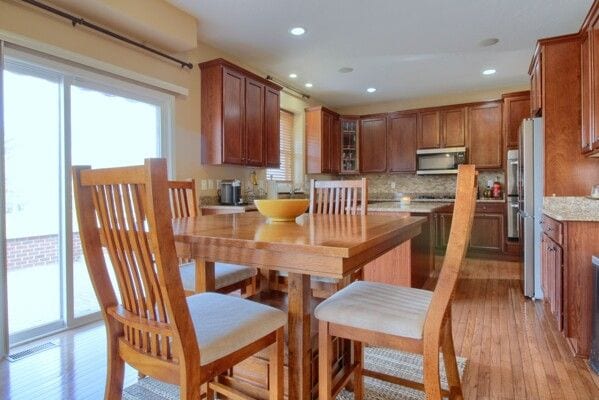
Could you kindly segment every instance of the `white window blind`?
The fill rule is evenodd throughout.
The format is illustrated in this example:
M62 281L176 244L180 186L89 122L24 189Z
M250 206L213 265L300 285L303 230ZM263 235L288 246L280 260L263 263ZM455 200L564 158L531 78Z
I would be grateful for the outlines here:
M267 169L267 179L271 179L279 181L293 181L293 166L294 162L293 157L293 134L294 114L282 109L280 111L280 168L272 169Z

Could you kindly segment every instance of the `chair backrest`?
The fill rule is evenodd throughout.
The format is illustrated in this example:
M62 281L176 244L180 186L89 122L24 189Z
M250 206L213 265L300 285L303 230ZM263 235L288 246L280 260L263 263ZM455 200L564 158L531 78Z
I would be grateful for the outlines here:
M453 215L448 244L442 266L427 315L425 326L425 335L433 333L435 329L440 328L448 310L454 292L458 277L470 239L472 224L476 205L477 189L477 173L474 165L460 165L458 169L456 193Z
M195 182L193 179L186 181L168 181L169 194L171 214L173 218L195 217L197 214Z
M359 214L363 215L367 215L367 196L368 194L366 177L359 180L316 181L313 178L310 183L310 205L309 212L312 214L348 214L355 215Z
M200 355L180 276L172 228L172 219L168 212L169 206L167 183L166 163L164 159L149 159L141 166L101 169L92 170L88 167L73 167L73 181L81 241L89 274L108 328L108 341L111 346L118 346L122 358L142 372L151 376L161 375L173 378L179 373L181 365L199 366ZM105 258L105 249L114 272L120 294L120 300L116 295L111 283Z

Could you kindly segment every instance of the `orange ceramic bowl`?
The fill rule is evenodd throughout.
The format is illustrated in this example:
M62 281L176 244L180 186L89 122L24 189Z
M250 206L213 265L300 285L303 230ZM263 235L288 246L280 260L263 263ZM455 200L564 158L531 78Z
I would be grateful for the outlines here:
M286 222L295 221L296 218L306 212L309 204L309 199L262 199L260 200L255 200L254 202L259 212L273 222Z

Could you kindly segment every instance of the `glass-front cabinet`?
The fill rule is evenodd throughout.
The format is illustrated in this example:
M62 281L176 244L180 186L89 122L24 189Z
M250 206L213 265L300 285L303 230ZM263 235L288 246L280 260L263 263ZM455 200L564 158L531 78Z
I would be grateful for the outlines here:
M355 173L359 173L359 153L358 143L359 117L341 117L340 121L342 141L341 173L348 174Z

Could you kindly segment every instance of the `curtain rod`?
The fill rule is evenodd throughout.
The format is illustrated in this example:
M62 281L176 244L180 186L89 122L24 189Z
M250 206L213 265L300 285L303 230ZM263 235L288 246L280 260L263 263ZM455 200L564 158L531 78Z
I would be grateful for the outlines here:
M310 99L310 95L308 95L295 88L280 80L276 78L271 75L267 75L266 79L283 86L283 91L293 96L302 100Z
M153 48L147 46L142 43L133 40L83 19L58 9L34 0L21 0L21 1L42 9L71 21L74 28L79 24L106 35L129 44L135 46L159 56L165 58L181 65L182 68L186 68L193 69L193 64L176 58Z

